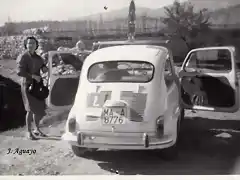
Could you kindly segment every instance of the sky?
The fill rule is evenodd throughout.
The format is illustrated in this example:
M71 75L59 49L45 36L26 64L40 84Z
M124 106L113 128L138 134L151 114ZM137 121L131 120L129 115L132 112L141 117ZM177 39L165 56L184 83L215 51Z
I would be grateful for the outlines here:
M104 6L108 7L108 11L120 9L129 6L130 0L1 0L0 11L0 25L3 25L8 19L9 16L12 21L25 21L48 20L66 20L80 17L85 16L96 13L107 12L104 10ZM159 8L165 5L171 4L174 0L135 0L136 6L141 6L151 8Z

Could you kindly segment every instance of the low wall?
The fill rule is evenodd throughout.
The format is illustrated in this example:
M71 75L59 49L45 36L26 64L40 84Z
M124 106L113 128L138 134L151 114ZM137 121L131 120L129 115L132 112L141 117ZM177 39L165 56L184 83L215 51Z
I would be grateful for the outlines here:
M26 35L20 35L16 36L10 36L0 37L0 60L7 59L16 59L18 55L22 53L24 50L24 39L28 36ZM76 40L66 41L61 40L59 41L55 41L47 39L46 39L43 45L43 48L41 48L41 43L38 50L43 49L44 51L57 50L57 49L59 46L70 47L74 47L77 41L77 38ZM38 39L42 39L42 37L40 36L34 36Z
M24 50L24 44L23 46L24 39L28 36L26 35L19 35L15 36L10 36L0 37L0 60L12 59L16 59L18 55L22 53ZM72 38L68 40L66 40L59 38L53 38L45 36L34 36L38 39L46 39L44 45L43 43L43 48L39 47L39 50L42 49L45 51L56 50L61 46L71 48L75 46L77 42L81 39L77 38ZM101 41L122 40L126 40L126 38L118 36L107 36L104 38L99 36L99 37L92 38L84 37L82 39L86 46L86 49L91 50L92 48L92 43L95 41ZM174 43L172 43L173 50L175 55L177 56L186 50L184 48L184 43L180 42L180 45L179 42L174 40ZM161 40L163 38L162 36L156 37L144 37L140 36L135 38L140 39L147 39L151 40L152 39L156 40L157 39Z

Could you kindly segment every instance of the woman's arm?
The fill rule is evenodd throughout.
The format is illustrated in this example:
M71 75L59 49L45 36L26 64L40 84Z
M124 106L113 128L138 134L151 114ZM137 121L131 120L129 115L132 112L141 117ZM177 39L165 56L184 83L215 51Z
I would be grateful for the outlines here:
M41 71L44 73L48 72L48 68L45 63L45 59L44 61L43 57L40 57L42 61L42 64Z
M17 75L25 78L31 79L32 77L32 76L28 71L28 65L27 60L23 55L19 55L17 59Z

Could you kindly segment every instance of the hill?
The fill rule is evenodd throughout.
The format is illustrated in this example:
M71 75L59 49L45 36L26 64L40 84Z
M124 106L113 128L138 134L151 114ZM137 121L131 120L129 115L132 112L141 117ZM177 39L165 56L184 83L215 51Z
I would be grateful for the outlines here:
M240 1L238 0L227 0L229 1L223 0L187 0L194 5L197 10L205 8L207 8L211 11L216 11L223 8L227 8L231 6L235 6L239 4L240 4Z
M104 21L111 21L117 19L126 19L128 15L129 7L125 7L118 10L109 11L104 13L100 13L92 14L92 15L79 18L78 20L86 20L99 21L101 16ZM152 9L143 7L140 7L136 6L136 16L139 17L146 13L148 13L152 11Z
M197 11L198 10L205 8L209 9L209 11L213 12L214 17L217 16L223 12L228 11L229 7L230 9L230 10L234 7L238 5L240 5L240 1L238 0L233 0L229 1L223 0L188 0L188 2L192 3ZM103 13L99 13L88 16L83 17L78 20L99 20L101 16L103 20L107 21L111 21L115 19L126 19L126 18L128 14L128 7L126 7L121 9L107 12ZM145 14L150 17L154 18L158 18L163 16L165 15L164 8L164 7L153 9L142 7L140 7L136 6L136 16L139 17ZM216 12L216 16L214 11L218 11Z
M127 29L127 24L128 6L118 10L110 11L103 13L99 13L69 21L47 21L23 22L15 23L15 32L19 33L26 29L42 27L48 25L52 31L78 31L84 33L91 31L91 28L95 29L100 29L104 31L104 33L106 29ZM240 4L239 0L223 1L225 0L189 0L194 6L196 10L204 8L208 8L211 12L211 22L214 24L235 24L240 23L239 17L240 15ZM136 14L137 18L136 29L142 29L144 21L143 21L142 17L144 14L147 18L145 23L147 28L151 28L155 31L157 29L162 29L163 25L160 21L160 17L163 17L165 14L164 7L153 9L148 8L144 7L140 7L136 5ZM105 23L101 25L101 20ZM101 31L96 33L102 33Z
M212 21L216 24L240 24L240 18L239 20L240 14L240 4L237 5L228 7L229 8L222 8L212 13L211 16Z

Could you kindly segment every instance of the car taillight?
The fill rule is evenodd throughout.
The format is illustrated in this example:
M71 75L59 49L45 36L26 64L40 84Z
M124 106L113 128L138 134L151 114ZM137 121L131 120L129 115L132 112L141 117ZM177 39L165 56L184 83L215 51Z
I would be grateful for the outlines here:
M164 116L159 116L156 120L156 136L159 137L163 136L164 132Z
M68 126L67 127L69 132L75 132L76 130L76 119L74 118L70 118L68 121Z

